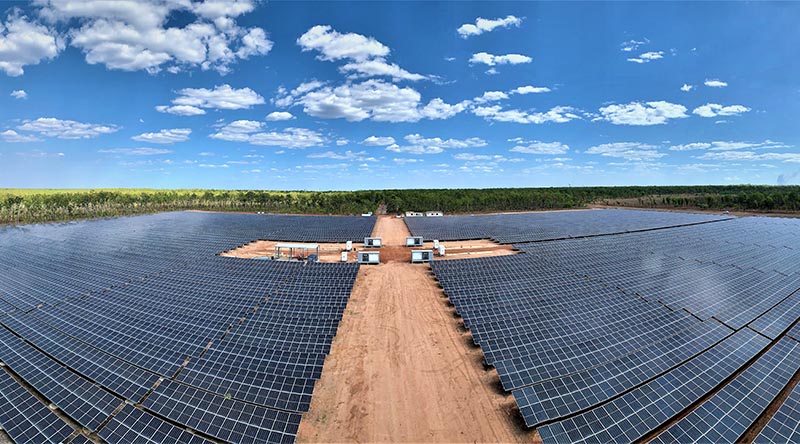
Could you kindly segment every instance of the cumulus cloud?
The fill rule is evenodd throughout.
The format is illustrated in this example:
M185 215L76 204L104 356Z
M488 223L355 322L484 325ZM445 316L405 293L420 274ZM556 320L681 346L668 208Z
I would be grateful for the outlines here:
M475 137L464 139L443 139L438 137L430 138L423 137L419 134L410 134L404 137L406 144L402 146L396 143L387 146L386 150L398 153L423 154L437 154L442 152L446 149L459 149L479 147L483 147L487 145L486 141L480 138Z
M63 120L55 118L40 118L33 120L28 120L16 128L19 130L38 133L45 136L63 139L85 139L97 137L101 135L114 133L119 130L119 127L112 125L85 123L69 120Z
M483 95L474 99L474 103L485 103L487 102L508 99L509 97L507 93L500 91L488 91L483 93Z
M5 22L0 21L0 70L4 71L6 75L14 77L24 74L24 67L30 65L37 65L43 60L48 60L57 56L64 48L63 42L54 31L41 24L32 22L17 9L13 7Z
M265 104L264 98L250 88L236 89L227 84L216 86L212 89L200 88L185 88L178 91L178 97L172 100L172 106L156 106L156 111L185 116L206 114L205 109L222 109L229 110L248 109L255 105Z
M683 84L680 89L682 91L687 92L691 91L697 87L693 86L695 85Z
M188 140L189 136L192 132L191 129L185 128L179 128L177 129L163 129L156 133L143 133L132 137L133 140L141 142L146 142L158 144L171 144L177 142L182 142Z
M183 116L187 116L202 115L206 114L206 111L200 108L194 106L184 105L176 105L172 106L160 105L155 107L156 110L160 112Z
M491 31L499 27L506 28L513 26L519 27L521 25L522 19L511 15L509 15L504 18L491 19L477 18L474 24L463 24L457 29L457 33L464 39Z
M20 134L13 130L7 130L0 133L0 137L6 142L15 143L38 142L43 140L33 135Z
M710 87L716 88L720 88L728 86L729 85L725 82L718 79L706 79L704 83L705 86Z
M553 155L564 154L569 151L569 146L558 142L544 142L535 140L533 141L525 141L521 139L510 139L510 141L514 141L520 144L509 150L512 152L528 154L547 155Z
M275 146L292 149L301 149L320 145L325 142L325 138L319 133L312 130L301 128L289 128L279 131L265 131L263 122L244 120L239 120L220 127L217 132L208 136L215 139L237 142L245 142L253 145L266 146Z
M638 102L633 102L626 104L613 104L599 109L601 116L597 119L608 121L616 125L627 125L642 126L664 124L670 119L689 117L686 113L687 108L683 106L664 101L652 101L644 103Z
M536 87L527 85L529 86L522 86L514 89L510 91L510 93L523 95L527 94L531 94L544 93L551 92L551 89L547 87Z
M736 116L750 111L750 108L740 105L733 105L725 106L718 104L708 103L699 107L698 107L693 110L693 114L708 118L719 116Z
M639 64L648 63L652 61L662 59L664 54L663 51L653 51L649 52L643 53L637 57L629 58L628 57L627 61L637 63Z
M102 64L108 68L129 71L143 70L154 74L165 68L170 72L179 72L184 69L198 67L203 70L213 69L224 74L230 71L230 65L238 60L269 53L273 45L262 28L243 28L236 24L236 17L254 10L254 3L248 0L225 2L221 1L189 2L136 1L126 0L112 2L103 0L41 0L36 3L41 7L39 14L49 22L81 25L71 31L70 45L82 50L89 64ZM185 16L188 22L182 26L168 26L169 19L178 14Z
M545 112L531 112L519 110L504 110L498 105L492 106L478 106L472 108L472 113L489 121L506 122L510 122L526 124L541 124L550 122L557 123L563 123L580 118L577 110L571 107L559 106L553 108Z
M22 90L15 90L10 93L10 96L16 99L27 99L27 95L26 91Z
M423 159L411 158L393 158L393 162L401 164L417 163L424 162L424 160Z
M362 144L369 146L387 146L395 143L395 138L388 136L383 137L377 136L369 136L362 141Z
M98 150L99 153L110 154L116 154L138 156L143 156L160 155L172 153L174 151L167 149L162 149L142 147L140 148L119 148Z
M294 117L291 113L287 112L283 112L278 111L270 113L266 116L266 120L269 121L282 121L294 119Z
M633 162L650 161L658 159L667 155L658 151L657 147L651 145L635 142L618 142L598 145L590 147L585 153L590 154L596 154L606 157L621 158Z
M438 98L432 100L423 106L421 102L421 93L409 87L400 87L394 84L375 79L371 79L360 83L347 83L335 87L323 86L319 82L311 83L301 91L297 88L291 92L284 91L274 102L281 106L302 105L305 113L314 117L329 119L341 118L350 121L370 120L388 122L415 122L423 119L444 119L466 110L468 102L448 104Z
M532 62L532 58L524 55L518 54L495 55L485 52L480 52L472 55L472 57L468 61L473 64L484 64L490 66L509 64L514 65L528 63Z
M318 25L311 28L297 39L297 44L305 51L319 51L318 59L328 61L348 60L348 63L340 67L340 71L353 78L386 76L398 80L418 81L427 78L426 76L409 72L386 60L390 50L387 46L373 38L354 33L339 33L330 26L324 25Z

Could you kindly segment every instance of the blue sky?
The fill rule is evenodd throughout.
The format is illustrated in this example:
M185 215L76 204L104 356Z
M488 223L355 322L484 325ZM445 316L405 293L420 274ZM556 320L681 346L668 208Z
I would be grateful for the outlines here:
M699 3L361 2L172 2L43 0L32 3L1 3L0 30L0 187L100 187L322 189L670 184L800 184L800 59L800 3Z

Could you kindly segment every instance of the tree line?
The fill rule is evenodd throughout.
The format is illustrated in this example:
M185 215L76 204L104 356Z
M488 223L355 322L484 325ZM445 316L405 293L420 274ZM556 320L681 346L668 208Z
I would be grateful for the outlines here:
M185 190L156 190L110 189L88 190L0 190L0 223L17 224L127 215L176 210L197 210L287 213L334 214L356 214L383 209L390 214L408 211L441 210L450 213L465 213L579 208L595 202L615 206L645 207L652 208L723 209L749 211L800 211L800 186L773 186L734 185L730 186L655 186L463 189L426 189L339 191Z

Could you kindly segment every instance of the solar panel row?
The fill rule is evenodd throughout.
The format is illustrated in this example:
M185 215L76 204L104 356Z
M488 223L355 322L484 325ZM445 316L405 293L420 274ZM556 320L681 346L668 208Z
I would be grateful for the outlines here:
M10 376L4 370L0 368L0 426L16 443L61 443L73 433L73 429L63 421Z
M92 431L109 421L98 433L109 442L205 442L203 438L181 429L186 427L223 440L261 442L292 442L301 415L287 411L305 412L358 271L358 264L311 264L249 260L221 257L216 254L260 238L339 242L364 238L372 233L375 218L278 216L196 213L170 213L65 224L0 228L0 248L10 253L0 257L0 313L0 360L67 415ZM145 401L143 408L127 406L119 413L112 414L125 400L131 404Z
M800 367L800 343L784 337L755 362L695 410L672 425L653 441L659 443L688 442L739 442L740 438L775 398Z
M723 220L730 217L681 213L670 213L629 210L587 210L583 211L569 211L468 216L414 217L404 219L413 236L422 236L426 239L435 239L448 241L491 238L500 243L515 243L629 232Z
M682 410L712 391L767 346L770 341L755 331L775 339L800 317L797 291L800 286L800 222L759 218L749 218L609 236L515 244L524 254L489 258L434 262L431 268L489 364L494 365L505 390L512 391L528 427L537 427L545 442L608 441L633 441L651 433ZM788 360L772 375L794 373ZM769 389L781 390L782 375ZM752 406L760 403L755 394Z

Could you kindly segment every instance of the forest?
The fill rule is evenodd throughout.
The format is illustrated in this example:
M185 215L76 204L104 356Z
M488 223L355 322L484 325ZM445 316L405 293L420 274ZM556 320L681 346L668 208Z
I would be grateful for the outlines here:
M330 191L201 190L111 189L73 190L41 189L0 189L0 224L14 224L59 221L180 210L190 210L322 214L358 214L363 212L394 213L413 210L441 210L447 213L469 213L580 208L592 204L645 208L669 208L769 212L800 212L800 186L733 185L729 186L660 186L454 189L429 189Z

